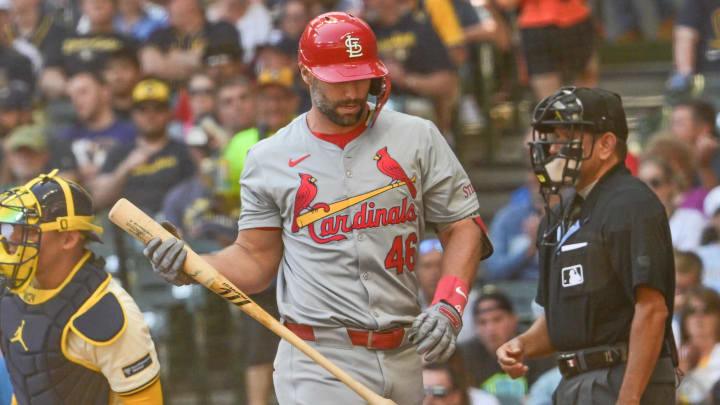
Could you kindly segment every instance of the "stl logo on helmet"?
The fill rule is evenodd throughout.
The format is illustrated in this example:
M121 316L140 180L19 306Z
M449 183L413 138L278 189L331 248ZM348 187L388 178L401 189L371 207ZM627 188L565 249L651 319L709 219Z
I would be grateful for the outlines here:
M359 38L353 37L349 34L346 38L344 43L347 49L346 51L349 55L349 58L354 58L363 56L362 50L363 50L362 46L359 41Z

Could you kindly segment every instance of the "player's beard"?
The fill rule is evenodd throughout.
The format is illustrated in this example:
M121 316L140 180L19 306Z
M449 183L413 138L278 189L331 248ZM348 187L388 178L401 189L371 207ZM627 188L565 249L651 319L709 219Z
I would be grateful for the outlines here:
M353 127L362 119L365 112L366 99L351 99L335 102L327 99L322 92L317 84L317 80L313 80L310 87L312 99L320 112L324 115L332 122L337 125L347 127ZM351 106L354 105L360 105L361 107L357 113L349 114L340 114L335 110L340 107Z

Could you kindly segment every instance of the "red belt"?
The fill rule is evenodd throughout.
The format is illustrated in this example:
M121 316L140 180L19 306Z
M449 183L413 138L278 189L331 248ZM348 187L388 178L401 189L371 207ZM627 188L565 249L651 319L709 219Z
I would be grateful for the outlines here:
M353 345L366 347L371 349L388 350L397 348L402 344L405 331L402 327L395 329L381 332L347 329L350 340ZM307 325L295 324L285 322L285 326L303 340L312 341L316 340L314 331L312 327Z

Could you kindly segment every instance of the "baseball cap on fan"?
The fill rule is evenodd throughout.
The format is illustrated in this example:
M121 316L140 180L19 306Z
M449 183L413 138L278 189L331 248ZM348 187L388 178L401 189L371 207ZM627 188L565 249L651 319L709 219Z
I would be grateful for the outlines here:
M242 61L243 57L243 50L238 46L225 43L220 44L211 44L207 46L203 55L203 62L207 67L212 67L236 61Z
M139 82L134 88L132 94L132 100L134 105L138 105L147 102L152 102L164 105L168 105L170 100L170 88L166 83L160 80L151 78L149 79L145 79Z
M602 130L611 132L619 139L626 141L628 136L627 119L623 108L621 96L616 93L606 90L598 88L581 88L575 88L572 93L579 101L582 106L582 116L578 118L589 125L591 130L596 131ZM552 132L552 127L557 126L577 124L579 119L572 120L559 116L557 120L551 119L542 121L542 125L536 125L536 129L546 132Z
M28 110L32 108L32 96L29 85L26 82L18 80L13 80L8 83L6 87L0 90L0 109L7 110Z
M44 134L42 126L36 125L25 125L16 128L12 131L6 140L6 148L10 151L15 151L25 147L36 152L41 152L47 150L47 139Z
M273 85L279 86L285 89L292 90L294 77L293 70L287 67L284 67L279 69L266 69L260 72L257 78L258 86L261 88Z

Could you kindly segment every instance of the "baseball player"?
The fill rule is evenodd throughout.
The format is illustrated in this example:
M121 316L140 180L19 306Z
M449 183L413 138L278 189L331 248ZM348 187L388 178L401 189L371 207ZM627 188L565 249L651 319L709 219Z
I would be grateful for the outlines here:
M13 405L53 405L162 404L158 359L148 328L136 304L123 288L103 268L103 262L85 247L88 241L98 241L102 228L92 224L92 199L81 186L57 176L55 170L0 195L0 272L10 292L0 297L0 342L14 389Z
M428 362L446 360L453 352L469 290L479 261L493 251L478 214L479 205L468 177L436 127L429 121L392 111L380 112L391 88L387 70L378 58L374 34L363 20L345 13L333 12L320 15L309 23L299 42L299 66L303 79L310 89L313 107L273 135L250 148L241 180L242 208L237 239L234 244L204 258L246 293L263 291L277 275L278 309L286 326L375 392L403 405L421 404L423 397L420 352ZM362 399L290 344L281 342L274 364L275 391L281 404L363 404ZM441 278L431 305L421 313L418 298L418 280L414 271L418 245L427 225L435 228L444 248ZM177 285L189 279L180 269L186 256L181 242L172 238L164 242L153 238L144 249L155 270ZM368 94L377 97L374 106L367 102Z

